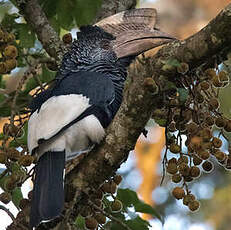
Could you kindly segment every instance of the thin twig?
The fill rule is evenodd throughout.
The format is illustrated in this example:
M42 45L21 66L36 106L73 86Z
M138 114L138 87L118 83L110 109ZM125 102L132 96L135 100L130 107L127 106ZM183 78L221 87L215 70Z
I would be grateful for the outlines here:
M161 177L160 187L162 185L166 174L166 170L165 165L167 161L167 156L168 148L166 144L166 147L164 155L162 162L163 169L162 178Z
M43 84L37 75L35 75L34 78L39 85L42 91L43 89L44 91L44 85Z
M0 209L4 211L9 215L13 222L15 221L15 218L14 215L10 212L11 211L2 205L0 205Z
M123 222L115 217L114 217L110 214L106 212L93 203L92 201L88 200L88 203L95 209L99 211L104 215L110 219L116 222L122 226L126 229L129 230L133 230L129 228L131 227L129 227Z
M24 74L20 80L16 89L15 94L13 98L12 104L11 109L12 107L10 122L13 126L14 121L14 117L16 114L16 106L17 98L24 84L30 75L30 74L34 74L32 73L37 72L37 68L39 67L39 64L37 64L33 66L28 69Z
M40 5L38 0L34 0L26 1L17 0L15 1L20 11L20 12L24 17L27 22L28 22L35 32L37 36L39 41L42 43L43 47L51 57L52 57L60 64L62 57L62 55L66 52L65 47L59 37L57 33L54 29L50 24L41 6Z
M33 176L34 172L34 170L35 166L31 168L24 179L22 180L21 184L22 184L29 178Z
M5 169L0 175L0 179L1 179L8 173L8 169Z

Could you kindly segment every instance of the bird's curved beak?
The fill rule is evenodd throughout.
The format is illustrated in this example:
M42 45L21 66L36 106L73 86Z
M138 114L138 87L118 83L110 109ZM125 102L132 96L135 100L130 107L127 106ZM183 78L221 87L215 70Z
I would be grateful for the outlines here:
M156 24L157 13L155 9L151 8L138 8L140 9L135 9L121 12L104 19L95 24L114 36L116 38L112 42L112 49L116 54L118 58L121 58L131 56L135 56L140 54L146 51L159 46L170 42L176 39L172 36L155 28Z
M177 39L159 30L153 29L153 31L128 31L128 32L116 37L116 40L113 41L113 49L117 56L119 58L131 56L135 56L153 48L163 45Z

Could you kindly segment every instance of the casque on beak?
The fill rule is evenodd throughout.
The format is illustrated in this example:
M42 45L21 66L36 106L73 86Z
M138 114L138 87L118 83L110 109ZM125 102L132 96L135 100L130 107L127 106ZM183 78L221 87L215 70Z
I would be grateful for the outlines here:
M141 8L122 12L109 17L102 20L95 24L114 36L116 39L112 41L112 49L116 54L118 58L126 57L129 56L138 55L146 51L159 46L170 42L176 39L172 36L155 28L157 15L156 10L152 8Z
M138 55L146 51L164 44L171 42L174 38L169 35L168 35L161 31L155 30L151 31L140 31L140 33L132 34L134 33L128 33L120 36L116 38L115 43L113 46L113 49L119 59L120 58L134 55Z

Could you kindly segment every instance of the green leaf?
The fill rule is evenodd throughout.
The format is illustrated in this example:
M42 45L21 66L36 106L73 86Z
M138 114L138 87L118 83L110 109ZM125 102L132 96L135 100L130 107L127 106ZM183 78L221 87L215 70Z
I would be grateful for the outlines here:
M118 189L117 196L118 199L122 201L123 205L127 207L134 207L136 212L139 212L146 213L158 218L158 219L162 221L162 219L160 215L154 208L149 205L144 203L143 201L139 199L136 193L136 192L133 191L129 189Z
M65 28L63 29L69 30L73 28L75 24L75 21L78 26L84 25L91 24L98 10L101 5L102 0L67 0L69 1L63 0L41 0L39 1L49 20L53 23L55 22L56 25L55 27L56 31L59 31L60 27ZM57 22L54 21L56 21L57 18Z
M5 189L4 190L5 185L4 187L6 181L9 177L8 173L6 174L2 177L2 174L0 174L1 175L0 182L0 186L4 191Z
M177 92L179 93L179 98L180 104L184 104L186 101L188 97L189 93L187 89L183 88L177 88Z
M57 73L52 71L48 70L44 65L42 69L42 74L40 78L40 79L42 83L46 82L50 82L51 81L55 78L56 74Z
M3 133L0 133L0 140L4 140L5 136Z
M57 11L57 17L59 25L63 28L67 30L69 30L74 26L73 21L74 23L74 18L73 13L76 7L76 2L73 0L66 1L64 0L60 0L58 4Z
M17 162L12 162L10 165L10 167L11 171L16 173L21 174L19 175L23 177L26 176L26 170Z
M138 202L139 202L139 200L137 196L136 192L133 191L129 189L118 189L117 194L117 198L122 202L124 206L129 207L131 207Z
M108 222L108 223L110 226L111 227L106 229L115 230L119 230L117 229L123 230L127 230L121 226L123 225L116 223L118 222L110 221L112 222ZM123 213L119 212L120 213L111 213L111 215L120 220L120 221L126 225L127 225L125 219L125 215Z
M0 94L0 101L1 105L0 110L0 116L2 117L6 117L11 115L11 105L13 98L15 94L15 91L6 96L2 94ZM21 112L25 110L25 108L28 104L30 100L31 97L32 96L25 92L20 92L16 100L16 103L17 107Z
M23 195L20 187L16 187L11 193L12 197L12 201L14 205L18 208L19 208L19 204L21 200L22 198L23 200ZM0 186L5 192L5 184L9 178L10 175L7 173L5 176L0 179Z
M25 92L29 93L32 89L36 88L39 84L34 78L35 77L31 78L27 81L26 86L24 92Z
M160 77L161 87L163 91L168 91L174 89L176 89L176 86L174 82L168 80L166 76L162 75L160 75Z
M81 229L85 229L85 222L84 218L80 215L79 214L75 221L75 224L77 228L81 230Z
M6 98L4 94L0 94L0 101L2 105L4 105L3 101L5 100L3 99L7 99Z
M172 73L176 71L176 67L180 66L180 62L176 59L169 59L166 61L161 62L163 63L162 70L166 72L172 72Z
M19 204L22 199L23 199L23 195L20 187L16 187L12 192L12 201L17 208L19 208Z
M10 168L12 172L21 171L22 169L20 165L16 162L13 162L10 164Z
M116 218L121 220L123 223L125 221L126 217L125 218L126 213L124 213L121 211L122 212L112 213L110 214L115 217L116 217ZM109 214L111 212L111 208L110 211L108 209Z
M7 2L2 2L1 0L0 5L0 23L4 17L5 14L11 9L12 5L11 3Z
M0 88L3 89L5 88L5 80L4 82L3 77L4 76L0 75Z
M176 59L168 59L166 63L165 64L176 67L180 66L180 62Z
M89 0L75 0L76 4L76 6L74 9L74 15L76 22L78 26L91 24L97 12L101 5L102 0L93 0L95 1Z
M1 105L0 110L0 117L5 117L10 116L11 112L11 107L10 107L9 103L5 102L3 104L3 102L6 98L4 95L0 94L0 101Z
M123 230L127 230L119 224L114 222L111 222L110 225L110 227L106 229L115 230L119 230L117 229ZM108 223L107 225L109 225Z
M150 214L154 216L157 216L157 214L159 219L161 218L159 214L158 214L154 208L149 205L145 203L144 203L141 201L140 203L136 204L135 210L137 211L135 212L140 212Z
M163 118L155 118L155 122L160 126L162 127L166 127L167 121L167 119Z
M57 34L61 34L60 33L61 28L58 20L57 17L53 17L49 19L51 25L57 33Z
M50 1L44 0L39 0L39 2L43 9L47 17L50 19L54 17L56 13L58 4L59 4L60 0L48 0Z
M10 0L11 3L15 6L17 6L17 4L16 0Z
M1 117L5 117L10 116L11 112L11 108L8 106L4 107L1 107L0 110Z
M56 73L48 70L44 65L42 69L42 74L38 76L41 83L43 83L52 81L55 77ZM28 94L30 91L38 86L39 86L39 84L34 77L30 79L27 82L24 92Z
M149 227L150 225L148 221L144 220L138 216L134 219L126 221L127 225L133 230L149 230Z
M15 25L17 24L15 20L16 19L20 16L19 15L15 13L13 14L8 14L7 12L4 16L3 20L1 22L2 27L9 30L10 32L13 28L15 31Z
M31 31L29 26L28 24L20 23L16 25L16 28L18 32L18 37L20 41L20 45L24 48L29 48L34 47L35 40L36 38L34 32Z
M15 140L11 141L10 143L10 147L18 147L23 145L27 145L28 128L28 121L26 122L25 123L22 129L22 136L21 136Z
M129 227L131 228L129 229L136 230L148 230L150 225L148 221L144 220L138 216L135 217L137 218L131 219L124 221L124 224L128 226ZM127 228L123 227L121 224L117 223L116 223L112 221L112 222L109 223L109 225L110 227L106 229L115 230L127 230Z

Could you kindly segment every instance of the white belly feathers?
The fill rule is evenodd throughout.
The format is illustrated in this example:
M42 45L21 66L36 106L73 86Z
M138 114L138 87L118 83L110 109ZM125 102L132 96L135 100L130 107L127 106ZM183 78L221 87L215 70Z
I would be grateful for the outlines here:
M84 118L73 125L60 134L48 141L38 146L38 139L48 139L53 136L61 130L64 126L68 124L80 115L84 111L90 106L88 98L82 95L70 94L72 95L67 95L55 96L47 100L41 107L39 111L35 111L31 116L28 125L28 147L31 154L33 149L38 148L36 152L39 156L45 152L50 151L63 151L65 148L66 154L66 160L68 160L83 152L89 151L91 148L93 143L99 143L103 138L105 134L104 128L102 126L99 121L94 115L90 115Z

